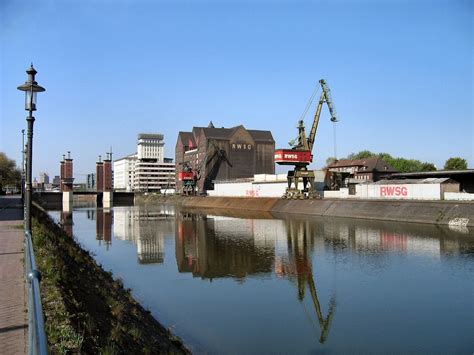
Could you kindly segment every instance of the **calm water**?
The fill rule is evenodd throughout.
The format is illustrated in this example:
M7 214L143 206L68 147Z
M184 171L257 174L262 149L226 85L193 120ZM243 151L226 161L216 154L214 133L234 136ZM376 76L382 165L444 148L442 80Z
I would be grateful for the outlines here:
M433 226L408 225L319 218L304 219L238 218L226 216L198 214L177 210L170 206L159 206L152 210L135 207L117 207L111 210L88 208L75 210L73 215L50 212L87 249L93 252L98 262L132 289L135 296L161 322L184 340L194 352L219 353L408 353L472 353L474 349L474 233L466 229L446 229Z

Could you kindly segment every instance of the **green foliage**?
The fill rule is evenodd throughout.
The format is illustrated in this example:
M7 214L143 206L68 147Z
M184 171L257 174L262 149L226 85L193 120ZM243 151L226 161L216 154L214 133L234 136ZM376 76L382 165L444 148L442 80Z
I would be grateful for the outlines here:
M368 150L364 150L357 153L352 153L348 155L346 159L355 160L360 159L364 159L377 156L377 154L369 151Z
M435 165L431 163L425 162L421 164L421 170L419 171L435 171L437 170Z
M20 170L16 166L15 161L8 158L4 152L0 152L0 190L2 186L8 185L21 186L21 174Z
M338 160L334 157L328 157L326 160L326 165L330 165L337 161Z
M400 172L410 172L431 171L435 171L436 167L432 163L426 162L422 162L418 160L414 159L409 159L397 157L393 157L388 153L376 153L366 150L356 153L352 153L348 155L346 159L356 160L359 159L364 159L374 157L379 157L394 168Z
M451 157L445 162L444 169L447 170L466 170L467 168L467 162L465 159L458 157Z

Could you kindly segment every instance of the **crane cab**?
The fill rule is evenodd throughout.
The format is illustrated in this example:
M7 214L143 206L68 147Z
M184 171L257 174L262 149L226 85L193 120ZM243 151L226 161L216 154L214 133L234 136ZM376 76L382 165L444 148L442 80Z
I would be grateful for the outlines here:
M282 165L308 164L312 163L312 158L311 151L307 150L283 149L275 150L274 159L275 163Z

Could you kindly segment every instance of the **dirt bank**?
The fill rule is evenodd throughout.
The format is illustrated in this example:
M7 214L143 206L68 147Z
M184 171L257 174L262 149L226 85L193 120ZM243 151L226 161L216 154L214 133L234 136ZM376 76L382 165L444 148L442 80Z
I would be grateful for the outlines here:
M130 290L124 289L121 281L113 279L111 273L104 271L95 261L88 252L84 250L57 225L53 222L44 210L34 207L34 219L33 240L38 267L42 275L41 289L48 341L51 353L116 354L146 354L169 353L178 354L189 353L178 338L174 336L151 316L131 295Z
M254 211L265 212L276 217L291 214L338 217L405 222L446 225L453 223L460 223L467 227L474 228L474 203L470 202L424 201L393 201L371 200L334 199L312 200L285 200L277 198L242 198L220 197L167 197L148 195L150 196L136 196L136 203L154 203L159 202L172 203L189 208L219 210Z

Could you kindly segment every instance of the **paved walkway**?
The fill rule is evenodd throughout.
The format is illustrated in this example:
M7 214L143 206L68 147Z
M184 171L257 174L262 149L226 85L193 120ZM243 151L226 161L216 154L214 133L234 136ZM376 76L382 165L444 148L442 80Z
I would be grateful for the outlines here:
M23 211L20 198L16 196L0 196L0 354L26 354L26 341L28 325L27 320L27 313L24 272L23 215Z

